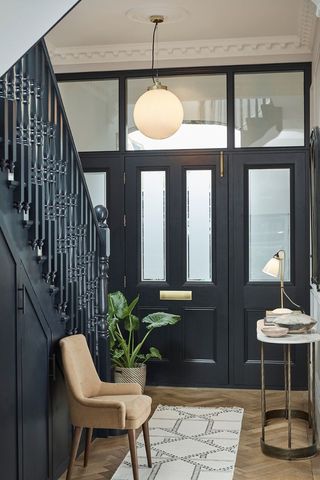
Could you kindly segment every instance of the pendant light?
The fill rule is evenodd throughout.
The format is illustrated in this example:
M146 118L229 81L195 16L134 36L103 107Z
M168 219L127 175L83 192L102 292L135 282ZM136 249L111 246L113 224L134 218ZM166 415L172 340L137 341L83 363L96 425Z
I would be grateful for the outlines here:
M166 85L162 85L158 77L158 73L154 75L154 56L155 37L158 25L164 21L164 17L159 15L150 16L150 20L154 25L152 41L152 73L153 85L148 88L147 92L141 95L137 101L134 108L133 116L135 124L139 131L146 136L153 139L164 139L169 137L175 133L181 126L183 119L183 107L178 97L168 90Z

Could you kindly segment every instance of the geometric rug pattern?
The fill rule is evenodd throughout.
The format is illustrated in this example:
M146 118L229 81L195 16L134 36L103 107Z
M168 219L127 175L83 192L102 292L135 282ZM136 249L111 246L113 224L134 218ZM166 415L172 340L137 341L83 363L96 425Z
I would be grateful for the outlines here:
M232 480L238 447L243 413L243 409L236 407L229 408L187 407L159 405L149 422L151 448L153 467L148 469L142 432L137 439L137 448L140 480ZM132 472L129 452L111 480L132 480Z

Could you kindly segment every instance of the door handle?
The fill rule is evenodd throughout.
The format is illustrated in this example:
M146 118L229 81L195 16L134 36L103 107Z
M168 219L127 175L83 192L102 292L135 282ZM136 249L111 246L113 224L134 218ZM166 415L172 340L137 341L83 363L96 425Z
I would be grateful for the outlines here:
M22 311L23 315L25 312L25 287L23 286L20 288L18 288L18 304L17 309L18 311Z
M220 178L223 178L224 176L224 152L222 151L220 151Z
M160 300L171 300L169 301L176 300L184 300L191 301L192 299L192 291L184 291L164 290L160 290Z

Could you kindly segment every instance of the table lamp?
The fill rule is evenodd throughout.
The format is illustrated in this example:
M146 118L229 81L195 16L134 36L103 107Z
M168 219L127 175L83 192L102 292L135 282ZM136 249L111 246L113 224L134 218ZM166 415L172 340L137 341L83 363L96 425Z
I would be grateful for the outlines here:
M273 310L272 312L276 314L281 314L292 313L292 310L284 308L284 295L286 295L284 289L284 270L285 250L280 250L267 262L262 271L267 274L271 276L276 278L280 277L280 295L281 307Z

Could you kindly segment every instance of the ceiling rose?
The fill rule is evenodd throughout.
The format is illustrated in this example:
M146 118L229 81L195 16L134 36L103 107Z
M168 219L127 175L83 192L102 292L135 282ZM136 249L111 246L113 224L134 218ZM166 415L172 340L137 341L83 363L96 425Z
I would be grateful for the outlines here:
M128 10L126 13L126 15L130 20L141 23L150 23L150 17L156 14L164 17L165 23L174 23L182 21L189 13L187 10L182 7L176 5L172 5L168 3L161 2L161 3L149 2Z

